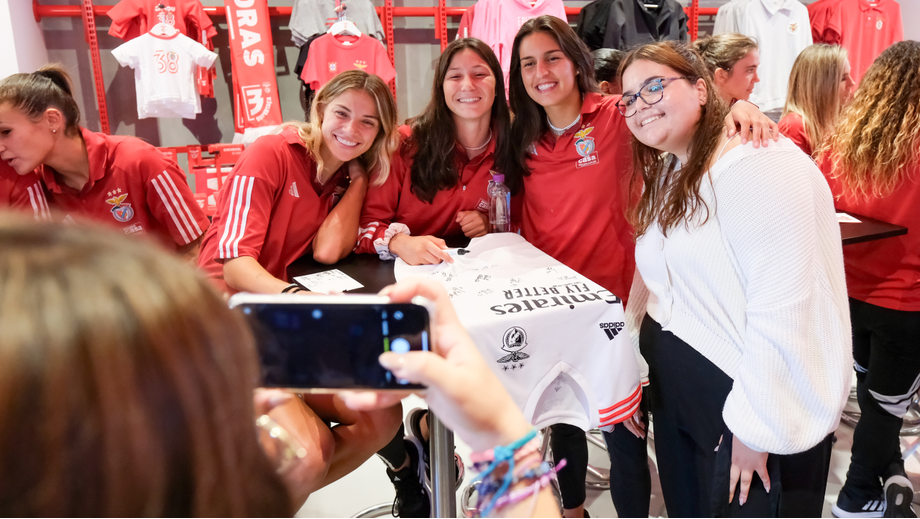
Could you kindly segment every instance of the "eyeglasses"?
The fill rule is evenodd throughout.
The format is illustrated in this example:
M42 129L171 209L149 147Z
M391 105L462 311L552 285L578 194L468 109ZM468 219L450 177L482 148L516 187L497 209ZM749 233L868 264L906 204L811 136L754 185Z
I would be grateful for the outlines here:
M652 105L661 101L663 97L663 89L670 83L665 83L665 81L669 82L674 80L683 79L690 81L697 79L681 75L681 77L665 78L659 78L653 79L643 86L637 94L624 94L616 104L620 113L626 117L632 117L636 112L638 108L636 104L639 97L648 105Z

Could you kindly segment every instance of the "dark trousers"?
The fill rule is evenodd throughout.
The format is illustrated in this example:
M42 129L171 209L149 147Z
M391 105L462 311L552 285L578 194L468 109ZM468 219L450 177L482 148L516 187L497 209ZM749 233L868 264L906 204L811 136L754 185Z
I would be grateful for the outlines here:
M725 426L721 415L725 400L732 387L732 380L726 374L686 343L646 316L640 330L640 348L649 365L649 389L654 427L656 455L663 494L669 517L751 516L756 517L801 516L820 516L830 459L831 435L816 447L806 452L785 456L771 455L768 459L768 470L773 488L768 496L756 474L744 507L737 507L737 491L732 508L728 506L728 476L731 464L731 433Z
M861 415L854 432L851 462L844 488L856 495L873 496L881 493L881 479L887 475L887 470L893 462L902 466L899 437L902 420L913 395L920 384L920 312L910 312L887 309L850 298L850 306L853 335L853 351L857 374L857 394Z
M586 499L586 490L585 486L588 461L588 448L585 433L581 428L566 424L550 425L551 433L550 441L554 462L557 466L562 459L566 459L566 466L558 472L557 476L564 509L572 509L583 505Z
M612 432L603 432L610 462L610 494L618 517L648 517L651 493L651 481L646 439L634 436L625 426L618 424ZM643 416L643 422L648 430L648 396L644 393L640 406Z

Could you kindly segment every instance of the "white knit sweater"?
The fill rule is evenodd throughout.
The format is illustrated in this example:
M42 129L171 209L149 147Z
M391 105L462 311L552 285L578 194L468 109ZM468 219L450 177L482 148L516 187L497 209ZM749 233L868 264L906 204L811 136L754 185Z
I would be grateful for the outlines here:
M754 149L750 144L733 148L715 164L699 190L709 209L709 220L700 225L704 211L689 230L682 224L671 229L666 238L655 224L638 241L636 250L637 270L627 309L627 320L637 348L639 326L646 312L665 329L691 345L735 381L723 408L723 419L731 431L747 446L761 452L788 454L808 450L836 428L850 389L852 363L850 323L840 233L829 187L814 162L786 138L766 148Z

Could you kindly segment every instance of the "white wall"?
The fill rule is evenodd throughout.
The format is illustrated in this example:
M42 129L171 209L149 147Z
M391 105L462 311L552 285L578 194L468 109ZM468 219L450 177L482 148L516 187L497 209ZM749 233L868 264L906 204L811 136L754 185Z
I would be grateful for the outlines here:
M911 40L920 41L920 0L898 0L901 8L904 31L904 39Z
M4 49L4 55L0 62L0 78L19 72L32 72L48 62L48 57L41 26L35 21L31 1L27 0L9 0L0 3L0 49Z

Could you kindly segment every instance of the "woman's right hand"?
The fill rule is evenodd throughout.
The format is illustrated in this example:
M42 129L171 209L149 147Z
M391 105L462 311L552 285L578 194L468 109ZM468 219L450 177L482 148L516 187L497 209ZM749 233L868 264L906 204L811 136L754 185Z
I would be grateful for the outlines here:
M443 249L447 249L446 242L442 239L431 236L412 236L405 234L397 234L390 239L389 246L389 250L401 258L409 265L437 264L445 261L449 263L453 263L453 258Z
M457 317L446 291L439 283L430 280L410 279L384 289L381 294L389 297L394 302L407 302L417 295L430 299L437 308L432 328L435 339L435 352L385 353L380 356L380 363L397 377L427 386L424 397L439 419L476 451L480 451L511 443L525 435L532 428L515 403L488 366ZM363 392L344 395L347 406L358 409L383 408L406 396L400 392Z

